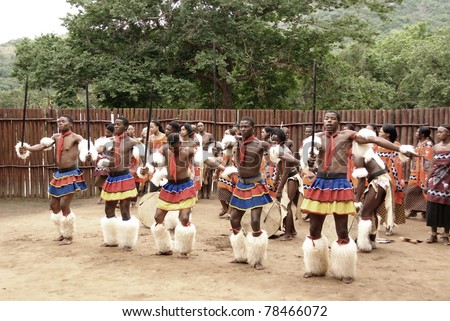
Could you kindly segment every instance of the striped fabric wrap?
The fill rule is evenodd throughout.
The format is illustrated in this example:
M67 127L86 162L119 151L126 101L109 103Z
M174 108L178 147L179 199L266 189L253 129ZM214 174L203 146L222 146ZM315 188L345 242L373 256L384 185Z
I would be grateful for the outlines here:
M242 183L240 180L233 191L233 194L230 201L230 206L242 211L259 207L263 207L264 205L272 202L272 198L270 196L264 180L262 180L257 182L248 184Z
M64 172L57 171L53 173L53 178L49 185L48 192L51 196L56 197L61 197L66 195L75 193L77 191L83 191L87 189L82 173L80 169L76 168L76 169Z
M157 204L157 208L169 211L176 210L180 210L184 209L191 208L196 204L197 200L197 191L194 185L194 181L190 178L189 180L178 183L170 181L163 185L160 192L159 199Z
M344 178L321 178L317 177L313 183L310 189L305 191L305 198L302 203L301 210L306 213L325 215L333 214L346 215L356 215L356 210L354 204L354 194L350 182Z
M103 199L106 201L112 201L123 200L137 196L137 191L135 185L135 181L133 175L128 173L122 175L116 176L108 176L102 188L101 197Z

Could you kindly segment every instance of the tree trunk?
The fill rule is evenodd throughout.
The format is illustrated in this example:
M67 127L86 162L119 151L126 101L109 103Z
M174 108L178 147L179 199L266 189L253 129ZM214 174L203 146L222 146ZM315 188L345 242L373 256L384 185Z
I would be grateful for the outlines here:
M221 106L216 106L223 109L231 109L233 108L232 103L232 86L225 81L221 81L220 83L220 87L222 92L221 101Z

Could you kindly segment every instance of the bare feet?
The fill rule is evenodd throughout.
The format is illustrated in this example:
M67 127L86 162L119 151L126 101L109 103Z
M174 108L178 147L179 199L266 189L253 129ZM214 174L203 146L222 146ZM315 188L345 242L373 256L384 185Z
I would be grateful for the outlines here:
M307 272L304 274L304 278L319 277L323 277L326 275L324 274L316 274L311 272Z
M156 254L159 255L168 256L173 254L173 251L169 251L163 252L161 251Z
M186 253L180 253L178 257L181 259L188 259L188 254Z
M262 270L264 267L258 262L259 263L255 263L252 267L256 269L257 270Z
M132 247L128 246L124 246L123 249L124 252L128 252L132 251Z
M99 246L102 247L118 247L118 244L111 244L103 243Z
M276 240L283 241L289 241L293 240L293 237L291 235L287 235L286 233L282 235Z
M219 215L221 217L227 213L227 210L223 209L219 212L218 216Z
M68 245L72 244L72 238L63 238L63 240L58 244L61 245Z
M346 284L350 284L355 280L351 277L344 277L343 279L342 277L342 281Z
M53 239L53 241L57 241L61 242L64 238L61 234L60 236Z
M229 263L233 263L246 264L247 264L247 260L240 260L234 259L234 260Z

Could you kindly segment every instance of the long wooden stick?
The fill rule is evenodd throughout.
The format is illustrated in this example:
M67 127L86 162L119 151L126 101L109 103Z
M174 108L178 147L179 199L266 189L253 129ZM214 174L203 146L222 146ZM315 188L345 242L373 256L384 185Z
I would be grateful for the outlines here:
M149 100L150 102L148 112L147 125L147 129L145 142L144 155L144 165L142 166L146 166L147 162L148 144L149 139L150 127L152 112L152 97L153 87L151 87L150 90L150 96Z
M24 141L25 128L26 114L27 103L28 91L28 74L26 77L25 88L24 105L23 109L22 128L21 143L21 147L23 147Z
M90 149L90 112L89 93L89 84L87 80L85 84L86 94L86 108L87 116L86 114L87 124L87 140L88 152Z
M312 127L311 150L311 154L310 152L311 157L314 157L314 140L315 136L316 116L316 61L314 58L313 65L313 95L312 114Z
M214 69L213 73L214 77L214 143L216 148L217 144L216 146L217 134L217 112L216 107L217 109L216 102L216 82L217 74L216 76L217 71L216 58L216 50L215 43L213 43L213 55Z

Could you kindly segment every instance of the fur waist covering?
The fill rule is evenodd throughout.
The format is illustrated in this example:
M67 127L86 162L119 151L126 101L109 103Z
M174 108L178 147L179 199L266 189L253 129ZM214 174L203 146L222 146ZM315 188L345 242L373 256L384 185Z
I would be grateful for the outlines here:
M272 198L270 197L269 192L263 180L249 184L245 184L240 181L237 184L233 192L230 202L230 206L238 209L239 210L245 211L252 208L261 207L267 204L272 202Z
M189 179L188 181L179 184L172 182L168 182L162 186L159 197L157 208L169 211L179 210L183 209L192 208L195 204L197 200L196 191L193 180Z
M373 188L377 195L380 188L384 189L386 193L385 198L385 203L384 201L386 212L386 228L390 230L394 227L394 191L393 184L390 177L389 173L385 173L378 176L371 180L369 184L364 193L368 192L369 188Z
M379 165L381 169L385 168L385 165L381 158L374 152L373 148L373 144L360 144L355 141L353 141L352 146L352 152L356 157L360 157L364 158L365 163L369 163L371 159L375 160L378 165ZM376 137L376 133L371 130L363 128L358 133L358 135L364 138L372 137Z
M87 189L86 184L84 180L82 172L80 169L77 168L66 172L62 172L58 171L54 172L52 181L50 183L48 190L49 194L54 197L60 197L66 195L75 193L77 191L83 191Z
M354 200L354 193L351 184L347 179L343 178L329 179L317 177L310 188L306 190L304 199L301 206L301 210L306 213L325 215L333 214L344 215L355 215L356 211L353 200Z
M132 198L137 196L137 191L135 185L134 177L129 173L125 173L127 174L116 176L108 176L103 186L101 194L101 198L107 201L119 200L123 200L128 198Z

